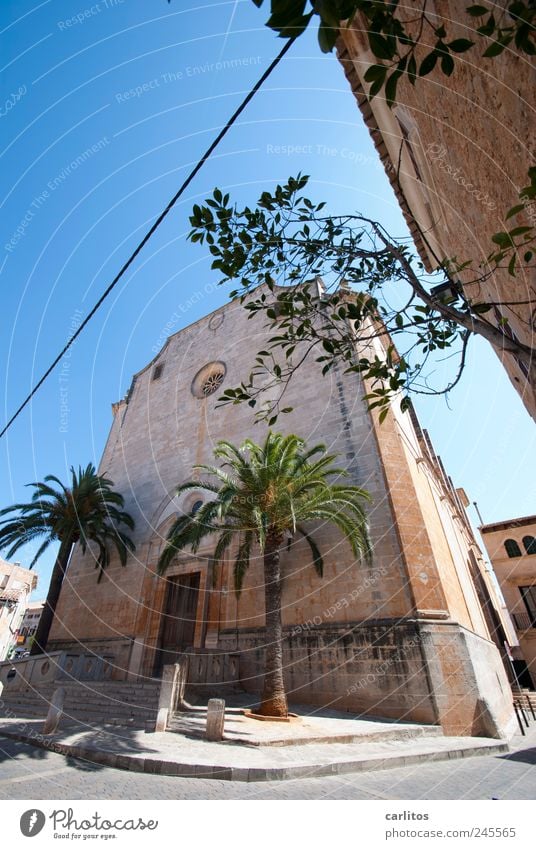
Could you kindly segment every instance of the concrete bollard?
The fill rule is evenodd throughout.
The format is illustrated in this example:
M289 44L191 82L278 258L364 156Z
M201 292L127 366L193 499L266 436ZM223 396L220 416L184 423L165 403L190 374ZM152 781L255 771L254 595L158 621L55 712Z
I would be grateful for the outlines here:
M169 709L165 707L162 707L158 709L157 717L154 730L156 732L165 732L167 728L168 722L169 713Z
M160 732L166 732L170 716L174 713L177 708L182 709L184 706L184 695L188 672L188 658L181 658L180 662L164 666L159 696L157 716L155 724L151 731Z
M56 731L62 716L65 697L65 689L62 686L54 691L45 723L43 729L43 734L46 735L54 733Z
M215 742L221 741L223 737L225 716L225 701L221 699L209 699L207 707L206 739Z

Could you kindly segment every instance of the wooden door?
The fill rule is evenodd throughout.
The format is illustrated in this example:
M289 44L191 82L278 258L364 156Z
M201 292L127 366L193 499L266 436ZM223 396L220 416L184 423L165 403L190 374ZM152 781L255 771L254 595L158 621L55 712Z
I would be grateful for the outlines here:
M167 590L162 624L159 655L157 667L160 672L163 665L175 662L178 655L185 650L193 646L196 622L200 580L200 572L176 576L167 580L168 585Z

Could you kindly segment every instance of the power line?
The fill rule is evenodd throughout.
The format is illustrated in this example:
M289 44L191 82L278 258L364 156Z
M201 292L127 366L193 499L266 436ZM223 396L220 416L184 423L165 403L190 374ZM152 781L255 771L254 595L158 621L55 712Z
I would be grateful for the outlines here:
M0 433L0 438L4 435L51 373L95 314L143 248L166 217L194 178L209 158L240 115L288 51L297 37L293 37L287 41L282 49L246 96L189 174L187 178L131 254L99 299L64 347L7 423Z

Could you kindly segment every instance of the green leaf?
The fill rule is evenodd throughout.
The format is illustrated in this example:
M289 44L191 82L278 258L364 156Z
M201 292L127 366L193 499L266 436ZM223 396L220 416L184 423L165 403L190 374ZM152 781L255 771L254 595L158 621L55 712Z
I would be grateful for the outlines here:
M466 11L470 16L475 17L480 17L488 13L489 10L485 7L481 5L476 5L476 4L466 8ZM258 0L254 0L255 3Z
M509 231L509 236L512 238L519 235L522 235L532 230L531 226L519 226Z
M450 55L447 54L442 56L441 61L441 67L442 71L445 75L450 76L453 71L455 66L454 61Z
M507 45L499 41L494 41L484 52L482 57L491 58L495 57L501 54Z
M502 248L511 247L512 243L511 239L508 233L504 232L500 232L492 235L492 241L500 247Z
M495 19L493 14L491 14L485 24L477 28L477 32L482 35L491 36L495 29L496 25Z
M439 57L439 53L433 51L427 55L421 63L419 70L419 76L425 76L431 72L434 68Z
M400 70L395 70L387 80L385 87L385 95L387 104L391 107L394 103L396 99L396 91L398 80L402 75L403 72Z
M376 57L389 60L393 58L395 52L390 45L387 39L375 32L369 32L368 35L369 44L372 52Z
M518 204L510 209L507 214L505 219L507 219L517 214L523 210L524 210L525 206L524 204Z
M417 74L416 61L413 53L410 58L408 63L407 70L408 78L411 84L414 86Z
M374 81L369 89L368 96L371 101L380 91L383 87L384 82L384 78L381 78Z
M321 24L318 31L318 42L323 53L330 53L335 45L338 34L338 30L327 25Z
M454 40L447 45L452 52L458 53L462 53L467 51L474 45L473 41L466 39L461 38Z
M384 79L386 75L388 68L387 66L380 64L376 64L368 67L364 75L365 81L369 82L373 82L378 79Z
M491 310L492 306L491 304L483 303L479 303L481 304L476 304L471 307L472 311L478 315L483 314Z

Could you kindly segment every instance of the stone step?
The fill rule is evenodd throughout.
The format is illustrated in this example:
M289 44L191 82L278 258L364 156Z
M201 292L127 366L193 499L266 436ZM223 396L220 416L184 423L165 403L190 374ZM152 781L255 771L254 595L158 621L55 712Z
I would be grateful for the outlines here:
M74 707L81 707L86 704L110 707L116 706L120 707L137 708L141 709L152 708L156 709L158 705L158 699L146 699L124 698L120 697L116 698L109 698L103 695L86 696L83 698L77 698L76 694L66 692L64 701L65 705L70 705ZM23 694L3 699L5 705L21 704L36 705L50 704L53 694Z
M75 701L90 701L106 703L128 703L144 705L157 704L158 700L158 694L149 696L145 695L125 693L96 693L88 692L80 693L76 691L72 691L66 690L65 697Z
M64 722L78 721L99 724L104 722L119 726L144 728L148 722L154 724L157 714L160 683L156 685L137 687L107 686L107 682L99 682L99 688L89 687L79 682L70 682L65 685L61 681L41 687L40 691L29 688L25 690L7 693L3 699L5 716L46 718L54 691L60 686L64 686L65 691L64 712Z
M143 685L136 686L130 685L123 685L116 682L80 682L62 681L60 680L56 682L56 686L61 685L75 689L83 689L97 691L137 692L145 692L149 693L158 692L160 687L155 686Z
M86 705L82 706L65 704L64 709L64 714L75 718L88 716L103 721L110 716L116 719L126 719L134 717L143 724L147 719L156 719L157 707L138 708L125 706L116 706ZM10 703L4 713L9 717L11 713L17 716L35 716L45 718L49 707L48 703L22 703Z
M59 682L53 686L29 687L14 689L5 689L3 693L4 698L11 695L15 696L21 693L32 693L48 695L54 692L58 687L62 687L67 692L83 696L87 694L94 694L138 696L144 698L153 698L158 695L159 690L155 689L124 689L111 687L109 688L101 688L74 686Z
M146 722L151 721L154 723L156 719L156 713L132 714L113 712L107 715L103 715L102 712L96 711L82 710L74 712L69 711L65 712L62 718L62 723L67 724L90 722L90 723L99 725L106 724L126 725L135 724L140 728L145 728Z

